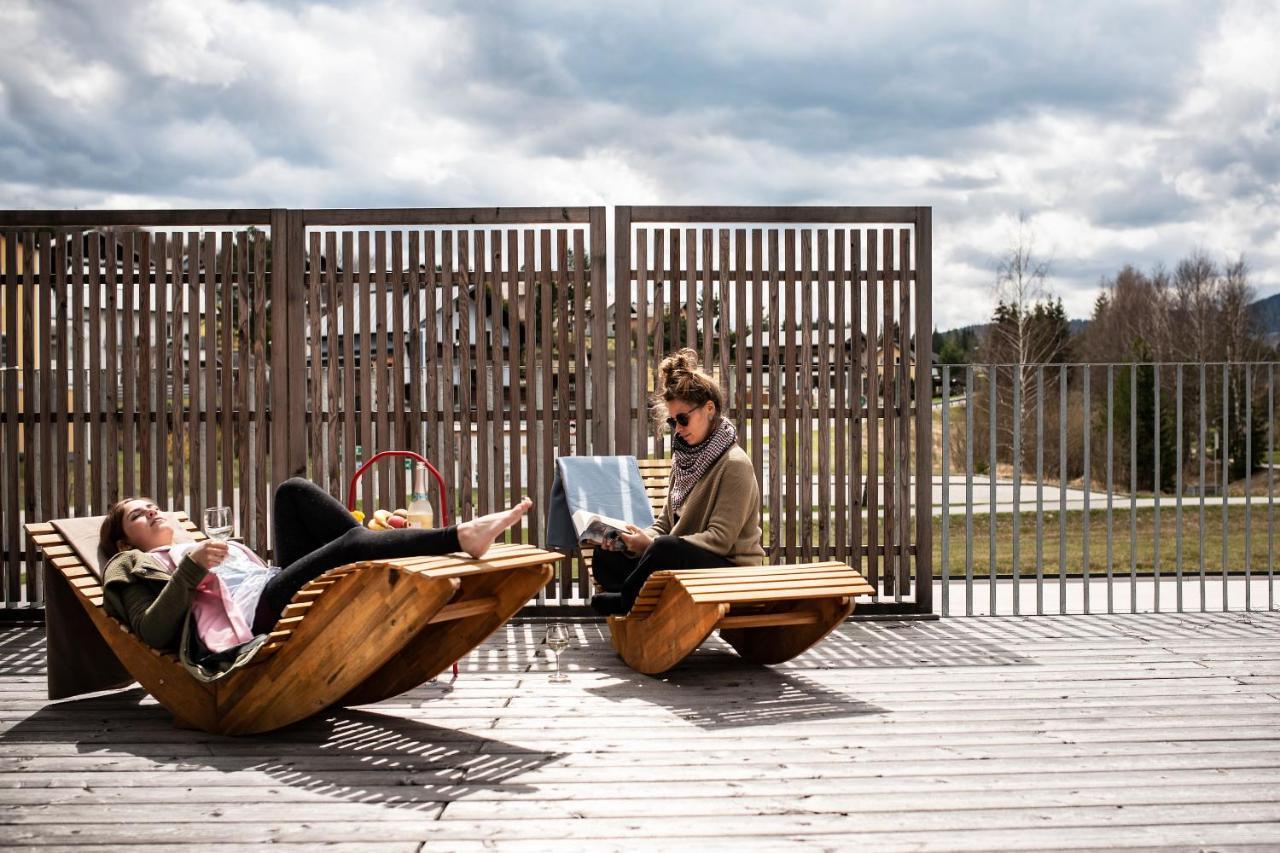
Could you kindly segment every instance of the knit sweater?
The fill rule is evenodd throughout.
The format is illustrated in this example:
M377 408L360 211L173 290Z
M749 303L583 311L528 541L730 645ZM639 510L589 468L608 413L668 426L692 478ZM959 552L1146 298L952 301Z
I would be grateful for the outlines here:
M661 535L672 535L722 556L739 566L757 566L763 564L765 554L761 542L760 513L760 490L751 461L741 447L735 445L725 452L690 491L677 518L673 518L669 501L654 524L644 532L652 538Z

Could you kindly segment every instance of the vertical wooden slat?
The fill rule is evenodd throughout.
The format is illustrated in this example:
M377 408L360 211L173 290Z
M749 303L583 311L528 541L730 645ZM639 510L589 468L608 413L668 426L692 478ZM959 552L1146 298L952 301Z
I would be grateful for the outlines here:
M735 425L740 430L740 444L745 448L758 439L750 432L746 417L750 409L747 393L748 371L742 360L748 356L744 343L747 332L746 291L747 262L746 257L746 229L736 229L734 235L734 253L733 276L735 320L733 331L733 355L735 362L733 374L734 388Z
M554 435L553 389L552 384L553 373L552 360L554 342L552 335L552 314L556 310L553 301L551 283L554 274L551 235L549 228L541 228L539 235L538 279L540 287L542 309L540 319L540 382L542 391L539 409L541 416L539 465L541 474L539 479L531 479L531 483L540 492L534 506L538 511L532 523L535 531L544 531L547 505L554 473L553 445ZM559 566L557 572L563 571Z
M862 229L854 228L849 231L849 332L851 344L846 371L846 380L851 411L849 445L850 467L849 484L851 527L849 533L851 548L849 559L855 567L860 567L864 553L862 513L867 499L862 477L863 428L865 412L869 402L864 391L869 383L863 361L865 336L862 330L862 289L861 278L864 267L862 256Z
M719 304L718 318L713 324L715 344L715 350L718 356L720 384L726 397L726 406L735 405L734 394L736 390L729 368L728 347L731 330L730 267L730 256L729 229L720 229L718 235L718 259L717 284Z
M68 336L71 330L68 321L69 277L67 245L70 234L66 229L59 229L54 236L54 265L52 279L56 292L54 300L55 314L55 353L56 367L52 382L53 390L52 409L56 418L55 431L56 444L53 450L55 466L53 503L50 516L61 518L68 516L68 479L70 472L68 455L72 448L71 441L68 375Z
M698 245L697 230L693 228L686 228L684 234L683 258L682 262L685 275L685 289L681 312L685 319L684 340L674 348L688 347L698 351L697 328L697 265Z
M202 464L204 468L204 493L203 502L206 507L218 503L217 477L218 471L217 456L219 443L217 439L216 422L219 396L217 382L218 373L217 354L218 349L216 264L217 232L209 231L204 235L202 273L204 308L201 358L203 375L201 382L204 395L203 430L204 452L203 460L193 460L193 464Z
M865 496L867 535L866 541L867 555L867 580L880 593L880 520L878 515L880 499L879 435L880 431L881 385L878 375L877 352L881 347L877 326L878 248L878 229L866 229L866 236L866 357L866 407L867 463Z
M234 299L236 315L236 351L233 357L237 380L236 407L233 426L235 431L238 460L239 498L238 502L239 530L247 542L255 540L249 523L252 517L250 513L254 497L251 476L253 455L251 441L251 409L250 394L253 387L251 340L252 331L250 306L253 292L250 268L250 257L254 243L252 232L242 231L236 235L235 282L228 294L228 299Z
M896 509L897 480L896 463L896 412L900 390L895 380L897 370L895 360L906 357L903 353L905 342L901 337L902 331L896 327L893 309L894 301L894 269L893 228L884 228L881 233L883 241L882 253L883 317L882 378L883 386L882 397L883 417L881 423L884 444L883 455L883 505L884 577L886 594L899 595L895 573L897 540Z
M607 348L605 315L607 270L606 245L606 228L603 207L592 207L590 213L590 246L592 345L590 352L592 371L592 423L591 454L608 454L607 422Z
M156 373L153 362L152 312L151 308L153 295L150 256L151 240L145 233L140 235L136 245L139 256L137 294L138 313L137 318L137 333L138 346L137 357L138 393L137 406L139 422L138 426L139 492L147 496L155 496L154 479L158 468L155 463L153 405L153 391Z
M314 463L311 479L329 492L345 495L337 482L331 483L324 449L325 425L322 413L325 394L321 346L322 342L322 291L324 286L322 268L322 234L316 231L309 234L309 262L307 266L307 285L306 302L308 322L305 343L309 354L308 389L306 396L310 411L308 416L309 434L308 458Z
M38 235L34 232L26 232L23 237L22 304L22 380L23 402L24 503L25 519L33 520L39 517L37 487L40 480L38 448L39 440L36 416L39 411L38 395L40 378L37 346L39 329L36 319L39 309L36 275L38 264ZM28 559L26 583L21 587L21 600L31 602L32 585L36 560Z
M714 304L713 279L713 241L714 233L711 228L702 228L701 233L701 251L699 261L701 269L701 347L693 347L700 350L700 360L704 368L709 374L714 372L713 347L714 332L713 323ZM697 305L698 300L691 298L691 309Z
M171 430L169 421L170 403L170 380L169 367L172 358L176 363L177 351L170 330L170 309L172 293L170 244L166 233L160 232L155 235L152 255L156 266L154 335L155 345L155 393L156 427L154 461L156 475L153 494L159 506L169 506L169 486L172 474L172 463L169 448Z
M799 415L799 480L797 484L800 510L799 517L801 554L804 561L811 561L813 554L813 488L815 481L813 467L813 414L812 405L814 353L812 340L813 319L814 274L812 258L813 244L812 228L800 230L800 292L798 296L799 313L796 332L800 335L800 351L797 371Z
M508 425L509 464L512 503L524 496L522 471L526 455L522 446L524 421L521 403L521 390L524 386L524 373L522 367L525 347L524 328L519 322L521 314L519 234L514 228L506 231L505 303L507 307L508 349ZM522 541L517 531L513 532L514 541Z
M504 371L505 355L503 345L503 336L505 327L501 289L503 266L503 235L499 229L491 229L488 235L488 267L485 279L486 331L488 346L490 389L489 393L491 442L488 451L491 455L491 475L493 479L492 505L496 509L508 506L515 501L514 495L510 500L505 490L507 479L503 452L509 439L504 420ZM504 534L504 539L509 538L509 534Z
M357 271L354 289L358 322L357 384L356 390L358 425L356 458L353 462L352 472L375 454L376 438L373 432L374 389L373 382L377 357L372 334L372 312L375 300L370 277L370 231L362 230L357 233ZM371 516L376 507L375 484L379 471L371 470L361 478L361 497L365 513Z
M135 232L127 232L121 241L123 254L120 315L120 340L122 352L119 379L122 386L122 497L138 494L136 475L139 459L136 382L139 373L136 346L135 311L137 270L134 263Z
M104 261L106 266L106 281L103 318L106 328L104 359L105 413L105 439L106 449L103 464L105 471L105 505L122 497L119 488L119 438L120 433L118 380L121 372L118 357L117 332L119 316L117 259L118 255L117 234L113 231L108 231Z
M5 511L3 517L6 553L4 596L6 605L16 605L21 599L20 577L22 564L19 557L24 548L20 525L21 521L31 521L30 517L20 518L18 454L27 434L20 427L18 351L20 301L22 272L19 268L19 232L11 230L4 233L4 260L5 282L4 290L6 351L4 368L4 409L5 413L6 469L0 486L3 490Z
M929 358L917 358L916 400L930 400L930 405L916 405L916 506L915 543L917 551L915 562L916 576L915 601L920 612L932 612L933 576L932 553L932 511L926 511L932 500L932 447L931 362L932 356L931 347L922 350ZM932 331L932 290L931 207L917 208L916 243L915 326L917 337L922 340Z
M370 288L372 321L374 325L373 338L368 341L368 372L372 392L368 400L373 416L371 439L365 449L365 459L370 459L376 452L393 449L390 441L389 400L390 382L387 361L388 339L387 306L388 295L387 268L387 233L384 229L372 232L373 250L373 264ZM399 459L382 463L377 470L371 469L367 475L375 485L376 507L393 509L390 483L399 473Z
M172 279L170 320L171 338L173 345L172 371L170 385L172 421L170 431L172 435L171 459L169 463L172 473L172 506L185 509L186 489L186 440L188 433L185 404L186 376L186 348L184 344L186 329L184 254L185 236L180 230L172 233L171 250Z
M403 231L397 230L391 232L391 250L390 267L392 326L393 339L392 346L391 380L388 399L392 424L392 446L398 449L406 449L412 446L409 440L409 417L417 413L407 410L406 384L408 373L406 366L406 321L407 297L404 258ZM397 507L407 507L406 478L402 473L403 469L397 468L397 474L392 479L392 502Z
M557 454L568 455L572 453L572 437L570 428L573 422L570 392L579 368L570 345L570 328L574 305L570 297L571 289L571 279L568 232L562 229L556 232L557 290L553 316L556 327L556 341L557 411L555 417L559 425L559 434Z
M653 228L652 233L653 238L654 296L653 305L654 331L651 356L647 365L646 387L652 387L655 393L659 393L657 368L667 349L667 311L674 313L675 298L668 300L666 290L670 276L664 265L665 234L662 228ZM649 450L644 455L658 458L663 456L663 439L660 419L650 417L648 427L651 437Z
M574 401L576 408L576 430L574 454L585 455L587 451L586 440L588 434L587 405L588 364L586 352L589 330L586 308L585 235L582 229L574 229L573 234L574 331L575 363ZM587 589L585 573L580 578L580 587L584 595Z
M849 563L853 558L850 553L848 516L853 509L847 498L850 493L847 483L852 470L847 458L849 443L850 424L857 418L856 398L850 406L850 383L847 376L847 342L851 343L857 337L857 329L847 326L848 302L845 230L839 228L834 232L833 249L833 277L828 279L834 288L833 368L834 372L834 469L835 475L834 546L833 557Z
M357 262L354 246L355 236L350 230L342 233L341 274L338 278L341 295L342 312L340 325L336 333L331 332L331 346L336 356L338 347L341 347L341 394L335 416L341 418L343 443L341 481L344 487L357 468L356 449L359 439L359 412L356 402L359 392L356 380L355 355L355 337L358 327L356 316L357 302Z
M818 314L818 338L816 360L818 375L818 440L819 454L815 472L818 484L818 555L820 559L831 559L833 544L830 455L833 425L841 415L831 406L830 387L831 354L830 347L831 336L830 305L832 285L828 250L829 230L824 227L818 231L815 291Z
M71 231L72 247L71 312L72 371L73 451L76 462L72 500L76 515L89 515L87 479L89 464L87 437L87 395L85 353L87 342L86 288L84 235L79 229ZM6 408L10 413L16 412L13 408ZM11 453L16 451L10 443Z
M296 424L300 435L304 435L307 412L306 383L306 341L305 305L306 283L304 272L305 260L305 228L302 211L294 209L286 212L286 230L284 238L288 264L283 289L287 311L286 321L287 367L288 373L287 424ZM280 451L284 457L283 474L286 478L307 476L308 450L306 440L286 440ZM286 430L281 433L287 436L290 431Z
M52 346L56 294L55 285L56 278L53 235L45 231L39 236L37 261L39 267L36 285L36 323L37 365L39 369L39 406L35 412L40 424L40 458L38 518L53 517L55 497L56 457L63 455L64 449L58 447L56 417L57 406L54 400L53 370L54 352ZM39 583L40 572L29 570L27 578L27 601L34 603L40 602Z
M911 327L910 229L898 229L899 245L898 257L899 321L901 348L897 378L898 386L898 475L897 479L899 490L897 502L899 513L896 526L898 534L898 593L908 592L911 587L909 546L912 539L910 528L911 473L910 418L913 398L918 406L931 406L931 392L923 399L917 399L911 384L912 363L917 374L922 368L928 372L927 360L920 357L931 349L931 329L913 331ZM932 478L931 471L917 471L915 476Z
M785 319L780 315L779 258L779 235L777 229L769 229L768 234L768 274L767 287L769 294L768 318L770 391L769 398L769 492L770 562L777 563L783 559L785 541L782 497L783 463L782 453L785 441L782 420L783 407L782 386L784 369L780 361L779 337L785 327Z
M424 339L425 325L422 315L422 303L423 295L421 265L421 232L414 230L408 234L408 293L407 297L409 348L408 361L409 391L408 402L407 447L425 455L422 414L424 406L422 391L422 380L425 372L427 352ZM331 417L336 420L335 408L330 406ZM331 446L336 446L336 441L331 441ZM434 367L434 356L431 363ZM331 374L330 383L334 380Z
M681 297L681 286L683 250L681 240L681 231L673 226L668 233L668 276L670 281L669 298L669 329L666 345L663 352L664 356L673 353L681 347L681 332L683 325L682 320L686 320L688 314L683 310L684 302Z
M266 386L264 399L269 418L265 423L270 467L260 469L271 484L283 482L287 477L287 446L291 441L288 405L290 391L288 377L288 361L289 329L287 305L289 282L289 246L286 210L273 208L270 213L270 231L271 249L268 276L266 280L270 336L267 342L267 369L271 378ZM263 515L270 513L265 501L260 507ZM198 455L193 453L192 460L194 464Z
M455 348L460 337L455 331L455 312L457 300L454 272L454 233L445 229L441 234L439 286L436 291L441 313L439 337L443 344L443 368L441 375L443 404L440 454L444 464L445 477L451 488L449 514L451 518L457 517L458 496L461 490L470 488L458 476L456 451L458 436L458 424L462 421L455 407L455 392L457 384L466 381L455 367Z
M218 286L217 303L221 317L219 324L220 341L219 345L220 361L219 374L221 397L217 423L221 442L221 481L222 489L219 504L231 507L233 520L237 511L235 472L235 445L232 421L235 403L234 392L238 379L233 347L234 316L233 233L223 231L220 238L220 252L217 273Z
M188 455L183 464L187 469L190 488L185 505L197 524L201 523L204 505L203 492L202 437L200 433L200 420L203 401L199 360L201 349L200 253L201 239L199 232L189 232L187 236L186 322L187 336L186 359L188 390L186 402Z
M254 495L253 531L250 547L261 554L265 551L268 541L268 506L267 499L269 483L268 473L268 457L271 451L271 433L268 417L269 399L267 395L266 372L267 365L265 343L267 324L266 300L269 286L266 259L266 239L259 234L253 242L252 288L253 304L251 315L254 319L251 334L254 366L253 375L254 386L252 412L255 429L253 449L245 488L252 487Z
M522 386L523 390L521 408L518 418L522 426L521 442L515 446L520 452L523 464L528 491L534 502L527 527L535 531L539 529L537 511L539 503L543 498L537 493L539 481L537 475L537 427L535 419L536 407L535 398L537 377L537 337L536 314L537 286L535 243L535 231L524 228L522 232L523 255L522 259L524 290L523 306ZM543 593L539 593L539 601L544 600Z
M617 205L615 209L614 306L614 381L615 385L614 422L614 452L623 454L631 452L632 409L633 403L631 375L631 343L632 335L630 306L631 298L631 207Z
M625 368L634 371L638 402L634 433L634 454L639 458L648 457L644 447L649 430L646 417L649 388L650 364L647 318L648 311L649 251L648 238L649 230L643 227L636 229L635 258L636 279L635 288L637 309L636 326L636 346L635 357Z
M797 507L798 474L797 461L797 443L803 437L798 435L798 413L797 386L799 378L797 359L796 336L801 330L797 304L796 283L796 229L788 228L783 231L783 266L784 312L782 331L784 346L783 376L785 383L785 426L777 438L785 440L785 475L783 481L783 499L787 507ZM798 534L799 520L794 512L786 512L780 522L786 524L786 561L793 561L798 551Z
M478 480L477 512L483 514L491 511L493 488L489 449L492 445L489 417L489 390L488 313L488 297L486 263L487 248L486 231L476 230L473 234L472 250L473 262L471 266L472 290L476 298L472 305L475 331L474 336L475 360L473 374L475 378L475 426L476 468Z
M762 324L765 309L763 272L764 266L763 243L763 230L755 227L751 232L751 261L752 325L751 329L752 345L751 356L752 366L751 401L752 423L752 462L758 478L763 477L763 468L765 440L763 414L765 410L763 364L764 353L763 336L766 331ZM765 482L761 479L762 489Z
M104 409L102 380L104 332L106 324L103 312L102 255L102 233L94 231L89 234L89 338L89 397L86 416L89 428L88 455L92 464L90 468L90 514L104 511L105 439L105 423L100 419ZM12 235L14 243L17 239L16 233ZM9 314L16 318L16 311Z
M472 361L472 329L471 325L474 285L470 269L469 246L469 232L460 229L456 234L456 255L454 303L457 310L459 414L456 423L459 459L458 496L460 500L459 518L469 518L473 514L474 470L472 395L474 376Z
M649 342L649 265L648 230L640 227L635 235L638 241L636 248L638 258L636 267L642 271L637 275L634 285L634 298L636 307L632 356L626 368L634 373L634 396L636 409L632 433L633 439L632 447L627 451L640 458L649 456L647 450L649 387L650 364L651 360ZM630 270L626 279L630 282Z

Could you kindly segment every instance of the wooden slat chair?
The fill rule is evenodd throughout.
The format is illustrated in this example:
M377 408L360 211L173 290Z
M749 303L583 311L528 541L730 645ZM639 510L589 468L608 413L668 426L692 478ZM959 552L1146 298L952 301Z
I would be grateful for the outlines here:
M96 553L82 545L74 546L56 522L25 525L30 538L46 559L45 584L50 598L65 594L50 585L65 583L120 666L172 713L178 726L223 734L251 734L275 730L334 705L365 704L393 696L433 678L485 639L548 582L561 555L524 545L495 545L481 561L460 555L430 556L357 563L333 569L305 585L288 604L268 639L252 661L221 679L207 683L190 676L175 654L151 648L103 610L103 592ZM104 665L114 664L101 649L85 648L82 653ZM193 539L204 537L182 513L175 516ZM70 520L87 527L102 519Z
M822 639L854 610L854 596L874 594L874 589L852 567L834 560L804 564L659 571L648 578L629 614L608 618L613 645L625 662L640 673L657 674L669 670L691 654L714 630L746 660L759 664L777 664L798 656ZM642 476L656 516L665 506L670 470L670 460L639 460ZM589 568L589 557L584 554L584 564Z

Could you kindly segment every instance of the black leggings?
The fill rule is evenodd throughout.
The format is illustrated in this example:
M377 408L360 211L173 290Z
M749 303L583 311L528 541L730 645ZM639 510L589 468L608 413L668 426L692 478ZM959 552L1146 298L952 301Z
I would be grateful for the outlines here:
M283 569L268 581L259 600L253 621L253 632L257 634L271 631L285 607L300 588L328 570L357 561L446 554L461 550L455 526L442 529L406 529L386 531L372 531L362 527L341 503L315 484L301 478L292 478L276 488L273 500L273 527L276 561Z
M593 557L592 573L598 583L608 592L620 592L626 612L630 610L646 580L654 572L665 569L688 569L729 567L736 564L722 556L671 534L655 537L643 555L637 558L619 552L597 549Z

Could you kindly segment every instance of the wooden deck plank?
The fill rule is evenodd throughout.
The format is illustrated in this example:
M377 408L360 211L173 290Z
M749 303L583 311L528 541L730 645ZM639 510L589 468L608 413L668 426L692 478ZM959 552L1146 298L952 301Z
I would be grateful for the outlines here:
M44 701L42 629L11 627L0 630L0 822L6 845L34 849L156 845L191 853L234 838L239 845L334 845L338 850L467 849L487 844L503 849L638 849L709 845L748 850L795 846L863 847L868 849L1275 848L1280 832L1280 614L1164 616L955 619L932 623L848 622L814 650L778 668L725 665L732 652L716 638L662 679L639 676L616 659L601 622L570 621L576 643L562 656L570 684L548 684L542 620L516 620L465 659L457 681L428 684L379 705L332 713L263 738L229 739L171 727L166 713L137 688L59 704Z

